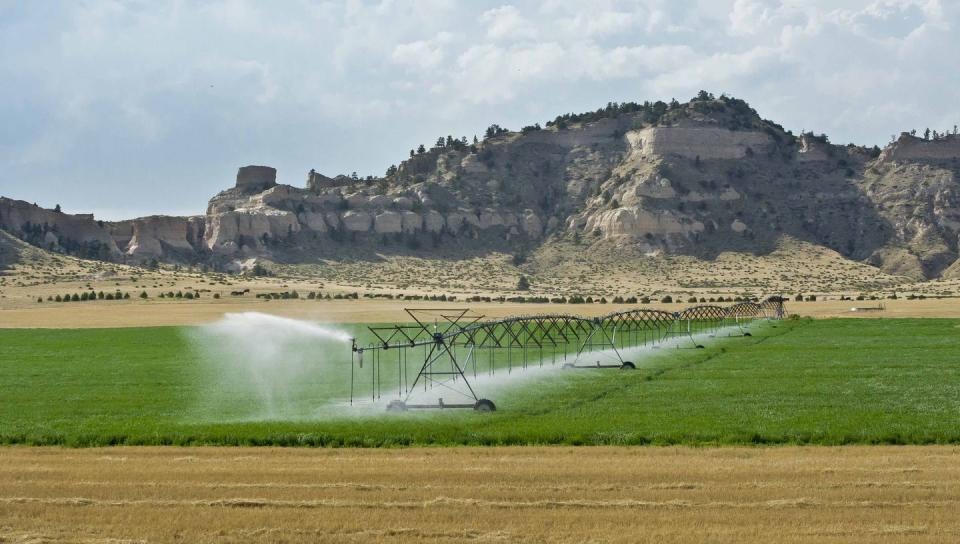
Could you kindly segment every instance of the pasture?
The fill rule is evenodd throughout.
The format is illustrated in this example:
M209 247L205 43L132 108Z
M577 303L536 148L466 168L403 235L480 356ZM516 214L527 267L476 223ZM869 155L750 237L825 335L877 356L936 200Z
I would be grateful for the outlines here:
M0 329L0 399L0 443L67 446L162 445L398 446L403 445L587 445L678 444L701 445L772 444L954 444L960 442L960 431L955 424L960 411L960 321L944 319L816 320L800 319L765 325L751 338L715 338L702 349L662 349L643 360L636 371L602 370L557 371L519 385L502 384L490 391L500 410L486 414L454 410L385 414L387 391L377 407L346 406L350 368L348 343L305 339L293 374L277 390L253 390L244 375L252 369L233 367L230 358L208 352L223 347L224 339L200 336L194 327L98 329ZM363 325L343 325L340 332L363 337ZM252 370L271 376L278 373L269 367Z

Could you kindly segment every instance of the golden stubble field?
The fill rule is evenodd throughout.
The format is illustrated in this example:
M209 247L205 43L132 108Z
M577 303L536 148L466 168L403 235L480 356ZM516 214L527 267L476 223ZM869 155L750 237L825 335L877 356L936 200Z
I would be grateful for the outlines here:
M624 304L545 304L465 302L445 303L423 301L371 300L333 300L329 301L293 300L267 301L248 297L239 299L202 299L198 301L161 301L157 300L101 301L61 304L51 303L28 306L0 307L0 328L72 328L200 325L218 320L226 313L243 312L258 312L287 317L330 323L375 323L409 321L405 308L469 308L475 313L491 318L519 315L564 313L577 315L594 316L638 307ZM886 318L893 317L937 317L960 318L960 299L938 299L882 301L887 309L879 312L850 312L853 306L876 306L879 301L851 301L831 300L812 302L786 302L787 313L816 317ZM654 303L646 306L671 311L678 311L692 304L684 302L671 304Z
M960 447L871 447L683 448L467 448L362 450L342 449L144 448L70 449L17 447L0 449L0 542L235 542L462 542L796 542L946 542L960 539Z

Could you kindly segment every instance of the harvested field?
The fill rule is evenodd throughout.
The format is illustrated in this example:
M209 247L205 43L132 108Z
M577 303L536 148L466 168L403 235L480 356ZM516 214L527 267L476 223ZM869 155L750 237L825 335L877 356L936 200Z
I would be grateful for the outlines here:
M954 541L960 533L960 449L952 447L876 447L680 448L472 448L357 450L202 448L108 448L102 449L0 448L0 542L114 541L411 542L491 541L504 542L702 542L788 542L814 539L827 542Z
M313 301L309 300L265 301L246 299L206 299L194 302L130 301L105 301L71 304L52 303L10 308L0 307L0 328L82 328L171 326L198 325L219 320L225 313L251 311L328 323L359 323L409 321L404 307L435 307L467 308L492 318L543 313L563 313L594 316L637 307L657 308L676 312L690 305L686 302L669 304L653 303L648 305L608 304L552 304L468 302L446 303L415 301L357 300ZM854 306L877 306L878 301L848 301L834 300L810 302L786 302L787 313L816 317L882 318L887 317L960 317L960 300L953 298L938 299L882 301L887 309L876 312L850 312Z

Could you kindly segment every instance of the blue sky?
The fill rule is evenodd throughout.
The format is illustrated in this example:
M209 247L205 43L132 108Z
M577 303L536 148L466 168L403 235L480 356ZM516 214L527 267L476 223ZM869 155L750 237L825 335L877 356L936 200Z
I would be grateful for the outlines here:
M237 166L260 163L277 167L279 182L302 186L309 168L325 173L379 174L419 144L434 142L439 135L479 135L490 122L513 128L553 118L558 113L592 110L610 101L688 99L701 88L747 99L760 113L792 130L826 132L834 142L885 145L893 134L912 128L951 129L960 119L960 1L915 1L635 0L494 2L441 0L328 2L303 0L118 1L114 0L0 1L0 195L114 219L157 213L202 214L209 196L232 184Z

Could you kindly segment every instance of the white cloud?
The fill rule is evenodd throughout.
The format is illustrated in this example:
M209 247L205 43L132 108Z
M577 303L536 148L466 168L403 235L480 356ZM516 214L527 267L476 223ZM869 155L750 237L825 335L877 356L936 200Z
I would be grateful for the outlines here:
M730 32L735 35L753 35L766 30L776 17L778 3L774 0L735 0L730 16Z
M479 20L487 24L487 36L494 40L528 40L535 39L538 33L536 27L526 18L520 12L517 8L511 5L506 5L484 12Z
M390 57L395 63L415 68L424 71L432 70L440 66L445 56L445 47L453 39L453 34L446 32L441 32L429 40L420 40L396 45Z
M633 12L625 11L602 11L590 13L581 12L557 20L557 27L565 34L571 36L590 37L594 38L615 36L628 31L637 29L647 18L647 12L641 8Z
M456 82L459 91L470 100L480 103L500 103L512 100L527 87L537 87L545 83L564 85L575 85L582 81L628 80L640 77L651 77L664 74L677 67L696 60L696 54L687 46L644 46L603 48L591 42L582 42L566 45L554 42L504 46L489 44L471 47L460 56L457 63Z
M960 82L955 52L960 50L960 3L941 0L595 0L525 0L477 3L452 0L298 1L267 7L252 0L211 0L202 4L92 0L25 2L0 14L0 109L0 173L0 194L14 181L30 180L37 200L75 201L74 209L120 204L100 201L107 194L126 199L145 169L170 182L137 185L143 199L180 212L186 200L197 205L230 180L232 168L250 161L270 162L295 181L312 166L328 172L378 172L402 158L408 149L450 133L473 135L493 121L510 128L545 120L562 112L591 110L611 100L686 99L701 88L744 97L764 115L796 130L803 128L829 133L833 140L883 144L892 133L928 125L944 128L960 121L955 94ZM100 197L65 179L98 180ZM377 146L367 145L376 130Z

